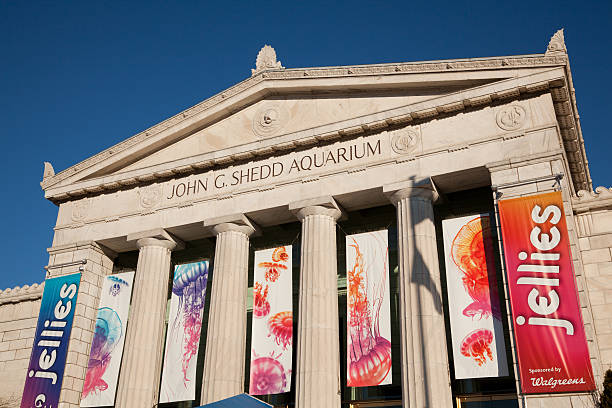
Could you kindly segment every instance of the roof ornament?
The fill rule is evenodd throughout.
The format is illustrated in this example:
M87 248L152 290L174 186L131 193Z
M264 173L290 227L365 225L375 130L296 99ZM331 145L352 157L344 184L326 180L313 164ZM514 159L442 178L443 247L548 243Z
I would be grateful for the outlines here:
M564 29L562 28L555 33L552 37L548 45L547 49L545 53L547 55L555 53L567 53L564 38Z
M264 70L277 69L284 69L280 61L277 61L276 53L274 49L270 46L266 44L259 52L256 59L256 68L251 70L253 76Z
M44 168L43 177L43 181L48 178L53 177L55 174L54 168L53 168L52 164L48 162L44 162Z

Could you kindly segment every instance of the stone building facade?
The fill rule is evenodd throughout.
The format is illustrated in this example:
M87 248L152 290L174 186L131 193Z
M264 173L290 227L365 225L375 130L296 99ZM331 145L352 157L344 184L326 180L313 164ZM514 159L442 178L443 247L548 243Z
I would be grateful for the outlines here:
M422 407L589 407L591 394L522 395L520 387L501 244L497 275L505 297L505 327L512 370L503 381L455 380L449 365L447 295L441 271L439 220L447 215L491 210L495 214L498 200L552 191L562 191L579 297L593 371L598 384L612 361L612 192L592 187L562 30L553 36L544 54L410 63L298 69L284 69L270 46L262 48L250 78L58 174L46 163L42 186L46 197L59 207L46 278L82 271L59 407L79 407L103 277L128 269L136 272L126 341L115 407L157 407L164 340L163 335L171 265L204 257L212 260L196 400L173 406L190 406L216 401L245 391L245 372L248 368L248 319L252 250L293 240L299 252L294 292L297 315L292 393L266 399L275 406L320 407L364 407L387 406ZM392 284L396 343L393 386L366 390L347 389L343 379L342 295L346 297L346 278L340 271L341 256L336 241L345 230L361 231L383 225L393 231ZM21 394L41 289L25 288L0 292L0 374L4 380L2 396ZM410 278L411 271L419 271L421 282ZM427 331L414 330L416 323Z

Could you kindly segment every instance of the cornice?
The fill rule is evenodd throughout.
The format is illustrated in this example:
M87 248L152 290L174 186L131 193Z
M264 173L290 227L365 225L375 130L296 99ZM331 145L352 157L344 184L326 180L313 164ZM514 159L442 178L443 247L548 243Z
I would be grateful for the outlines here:
M45 177L41 183L41 187L46 190L75 174L100 162L118 154L180 123L190 119L199 114L254 86L266 81L279 80L350 77L393 75L411 73L456 72L490 69L507 69L554 66L564 66L567 62L567 56L563 54L550 55L537 54L531 55L485 58L463 59L417 62L331 67L322 67L276 70L265 70L207 99L202 102L175 115L99 153L56 174Z
M9 288L4 290L0 290L0 304L13 303L18 303L24 301L32 300L36 300L42 297L44 286L44 282L40 284L26 285L19 287Z

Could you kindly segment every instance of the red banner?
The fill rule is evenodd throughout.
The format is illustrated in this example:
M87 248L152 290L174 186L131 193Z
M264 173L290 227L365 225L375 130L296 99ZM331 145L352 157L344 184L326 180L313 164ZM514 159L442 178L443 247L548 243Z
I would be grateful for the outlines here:
M560 191L527 197L499 201L499 208L506 264L522 389L524 393L547 393L589 391L595 389L593 376L577 294L565 215Z

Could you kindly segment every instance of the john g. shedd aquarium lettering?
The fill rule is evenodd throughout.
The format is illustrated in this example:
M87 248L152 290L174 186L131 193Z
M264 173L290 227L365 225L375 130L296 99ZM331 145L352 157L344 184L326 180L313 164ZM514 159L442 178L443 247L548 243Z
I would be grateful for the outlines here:
M41 407L54 407L58 406L70 334L73 320L81 274L78 273L46 280L39 315L34 342L20 408Z
M294 156L274 161L268 160L256 164L246 165L232 171L209 173L198 178L172 184L165 196L167 200L198 194L212 190L220 190L230 187L234 187L265 180L270 180L282 176L296 176L305 175L318 169L371 157L381 155L381 139L373 141L366 141L359 143L344 144L332 149L316 149Z

